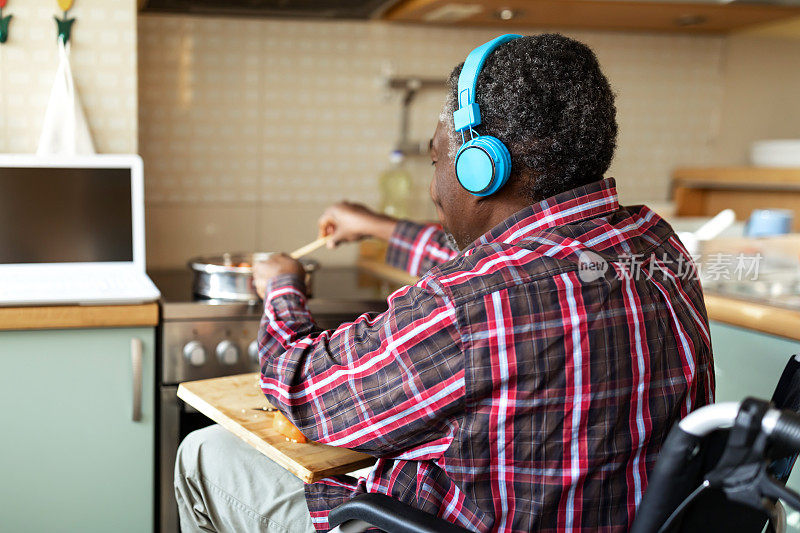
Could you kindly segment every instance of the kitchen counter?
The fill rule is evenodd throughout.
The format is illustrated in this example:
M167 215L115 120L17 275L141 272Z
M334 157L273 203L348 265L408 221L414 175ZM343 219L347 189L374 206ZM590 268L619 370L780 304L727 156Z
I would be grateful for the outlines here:
M0 330L22 330L45 329L126 327L153 327L158 324L159 312L158 303L149 303L136 305L58 306L0 307Z
M709 320L795 340L800 340L800 309L793 309L760 302L756 300L723 296L706 291L705 296L705 302Z

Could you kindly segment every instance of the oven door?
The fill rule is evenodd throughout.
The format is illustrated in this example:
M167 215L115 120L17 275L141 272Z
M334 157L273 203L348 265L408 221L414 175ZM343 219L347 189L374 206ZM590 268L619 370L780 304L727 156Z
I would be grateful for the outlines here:
M159 513L159 528L162 533L178 533L179 527L177 505L174 493L174 470L178 446L185 436L192 431L211 425L213 422L177 397L177 385L168 385L160 387L160 421L158 487L159 500L156 507Z

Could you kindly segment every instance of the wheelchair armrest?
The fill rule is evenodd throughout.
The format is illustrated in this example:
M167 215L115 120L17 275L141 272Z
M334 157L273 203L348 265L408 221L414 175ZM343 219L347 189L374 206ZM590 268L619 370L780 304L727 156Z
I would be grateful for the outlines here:
M470 531L445 520L415 508L382 494L367 493L359 495L330 511L329 522L331 529L349 520L361 520L388 533L466 533Z

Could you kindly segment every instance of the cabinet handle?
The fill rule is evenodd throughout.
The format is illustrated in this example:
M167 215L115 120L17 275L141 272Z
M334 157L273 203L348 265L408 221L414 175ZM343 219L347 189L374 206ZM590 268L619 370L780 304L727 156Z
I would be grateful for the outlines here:
M141 339L137 338L131 338L131 357L133 380L133 407L132 420L136 422L140 421L142 416L142 384L143 348Z

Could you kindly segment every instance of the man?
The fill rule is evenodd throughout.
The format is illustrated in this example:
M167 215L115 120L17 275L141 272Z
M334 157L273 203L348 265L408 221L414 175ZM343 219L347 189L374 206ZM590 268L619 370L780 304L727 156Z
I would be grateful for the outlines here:
M671 425L692 409L713 401L714 380L706 311L690 258L668 224L644 206L620 207L613 179L602 179L612 160L617 130L612 91L589 47L560 35L540 35L507 41L489 54L477 77L476 98L483 119L475 134L496 136L511 152L509 181L491 196L477 196L467 191L456 175L454 160L463 139L453 130L460 66L451 74L451 88L430 147L435 170L430 192L444 229L390 219L353 204L334 205L320 219L321 230L337 244L371 235L389 240L388 262L422 278L390 296L386 314L362 317L333 331L319 331L306 308L301 265L282 255L260 266L255 277L266 302L260 335L263 392L313 441L370 452L378 461L366 478L335 477L305 487L306 511L299 481L217 427L190 434L182 446L175 475L183 529L307 531L328 529L328 511L360 492L380 492L475 531L626 530L631 524L660 447Z

